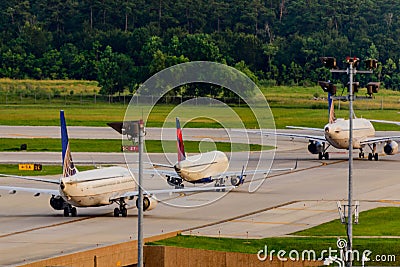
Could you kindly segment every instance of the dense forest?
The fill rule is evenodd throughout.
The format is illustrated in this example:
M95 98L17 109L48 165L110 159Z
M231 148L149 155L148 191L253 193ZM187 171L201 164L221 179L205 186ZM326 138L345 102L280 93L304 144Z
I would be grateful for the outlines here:
M335 56L340 64L348 56L356 56L361 59L374 58L379 59L379 66L374 75L368 79L382 82L386 88L400 89L400 2L396 0L210 0L15 0L0 1L0 76L15 79L74 79L97 80L102 88L102 93L116 93L128 88L132 91L153 74L167 67L183 62L203 60L225 63L245 72L256 82L267 85L315 84L318 79L342 79L333 76L324 68L319 60L320 56ZM357 77L361 83L367 78Z

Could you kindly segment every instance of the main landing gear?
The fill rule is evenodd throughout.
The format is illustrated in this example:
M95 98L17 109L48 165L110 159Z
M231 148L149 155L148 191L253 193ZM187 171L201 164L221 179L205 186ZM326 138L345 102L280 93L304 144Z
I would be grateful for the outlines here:
M325 158L327 160L329 160L329 153L325 151L328 151L326 150L330 147L330 143L326 148L326 144L325 142L321 144L323 145L322 149L323 150L318 153L318 159L321 160Z
M71 214L71 217L76 217L77 215L77 211L76 207L72 207L72 205L68 204L64 207L63 212L64 210L64 217L69 217Z
M184 188L183 180L182 178L167 176L167 180L168 184L175 187L175 189L180 189Z
M126 203L124 199L125 198L121 198L115 202L119 205L119 209L118 207L114 209L114 217L119 217L120 214L123 217L127 217L127 212Z
M375 161L378 161L379 158L378 153L374 153L373 155L373 153L369 153L368 156L368 160L372 161L373 158Z
M225 187L225 180L227 179L223 178L219 178L215 180L215 182L214 186L218 188L219 187ZM225 192L225 188L221 189L216 189L216 192Z
M327 160L329 160L329 153L327 152L319 152L318 159L321 160L325 158Z
M373 143L371 147L370 143L368 146L370 147L371 151L372 152L368 154L368 160L371 161L374 159L376 161L380 160L379 159L379 154L376 152L377 146L374 142L374 145ZM359 158L364 158L364 153L362 149L362 148L360 149Z

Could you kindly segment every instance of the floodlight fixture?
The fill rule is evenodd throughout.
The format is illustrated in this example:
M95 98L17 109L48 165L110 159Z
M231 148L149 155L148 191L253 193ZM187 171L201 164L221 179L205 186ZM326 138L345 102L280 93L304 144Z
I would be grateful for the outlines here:
M109 126L121 134L127 136L128 140L133 140L133 138L137 138L139 135L139 121L124 121L122 122L117 122L107 123L108 127Z
M378 61L375 59L368 59L364 61L365 64L367 69L372 70L372 69L376 69L377 67Z
M320 57L320 59L324 65L326 67L332 69L336 69L337 67L336 62L336 58L332 57Z
M380 82L369 82L367 85L367 94L370 96L372 96L372 94L377 93L379 89L380 85Z
M353 82L353 93L357 93L359 88L359 82ZM347 91L350 92L350 82L348 82L347 85Z
M337 90L336 86L331 82L329 81L325 82L327 81L318 81L319 86L320 85L324 92L328 92L332 95L335 95Z

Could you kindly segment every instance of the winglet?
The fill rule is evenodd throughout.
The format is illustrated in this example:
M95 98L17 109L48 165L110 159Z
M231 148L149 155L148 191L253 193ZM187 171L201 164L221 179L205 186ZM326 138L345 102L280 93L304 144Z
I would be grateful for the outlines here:
M291 170L296 170L298 166L298 159L296 159L295 165L293 169Z
M245 175L244 174L245 168L244 164L242 167L242 171L241 172L239 185L243 184L244 183L244 179Z
M61 135L62 151L63 177L68 177L73 175L77 173L78 171L74 165L70 151L69 141L66 123L63 110L60 110L60 119Z
M176 118L177 142L178 161L179 162L186 159L185 151L184 148L184 144L182 134L182 130L180 124L179 118Z

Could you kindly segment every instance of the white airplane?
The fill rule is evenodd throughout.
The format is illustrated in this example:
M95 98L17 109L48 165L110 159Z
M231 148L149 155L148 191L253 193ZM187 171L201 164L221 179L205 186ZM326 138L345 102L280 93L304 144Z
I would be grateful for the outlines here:
M76 207L97 207L116 203L120 206L114 209L114 216L118 218L120 214L123 218L127 216L126 200L133 200L139 194L136 188L136 183L134 178L127 168L118 166L79 172L74 165L70 151L67 129L64 115L64 111L60 111L61 136L62 148L63 173L59 180L0 174L1 176L34 181L48 183L55 185L55 189L7 186L0 186L0 190L7 190L10 194L14 194L19 191L33 193L35 197L45 193L51 195L50 206L56 210L64 210L64 216L77 216L77 211ZM215 187L201 187L199 188L144 190L143 211L149 211L156 207L157 201L154 194L180 193L210 191L217 191ZM218 189L234 189L233 185L226 187L221 187Z
M329 152L327 152L328 148L332 146L338 149L344 149L348 150L349 146L349 119L336 119L334 116L334 105L332 101L329 101L329 123L324 126L324 128L313 128L293 126L287 126L287 128L294 129L298 129L315 131L323 133L320 135L299 134L291 133L258 131L247 130L246 132L263 134L264 135L272 135L289 137L294 138L301 138L309 140L308 151L313 154L318 154L318 159L329 159ZM377 152L377 144L385 142L383 149L386 155L392 155L398 153L398 144L393 139L400 139L400 136L375 137L375 130L370 120L359 118L353 118L353 149L360 149L359 158L364 158L364 149L367 145L371 151L368 155L368 160L378 160L379 156Z
M178 160L176 164L172 165L153 163L151 164L155 167L161 167L175 169L173 170L145 170L145 172L153 174L158 173L166 176L168 183L176 188L180 188L184 187L184 181L194 184L197 183L208 183L215 182L215 187L224 186L226 179L230 178L231 186L238 186L243 184L244 180L247 175L262 174L265 176L272 172L283 171L290 171L297 167L262 170L244 170L244 166L241 171L227 171L229 165L229 161L225 153L216 150L191 156L186 156L181 128L179 118L176 118L177 144Z

